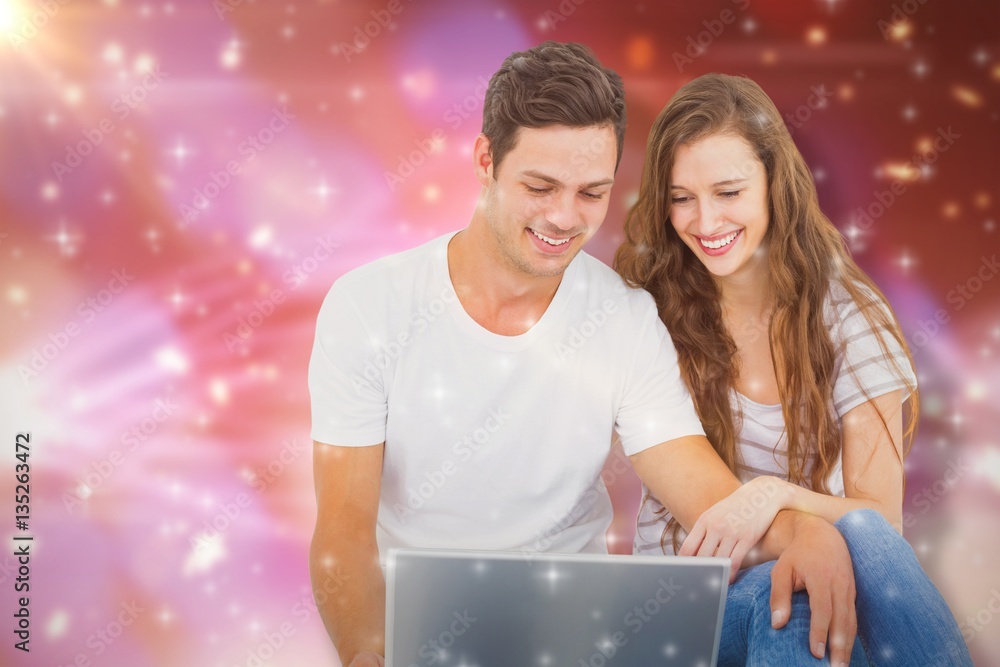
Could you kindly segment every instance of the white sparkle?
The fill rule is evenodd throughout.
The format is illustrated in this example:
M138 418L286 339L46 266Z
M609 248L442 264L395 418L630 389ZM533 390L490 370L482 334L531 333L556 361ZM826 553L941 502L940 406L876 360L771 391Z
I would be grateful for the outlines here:
M60 254L66 256L73 256L77 251L77 242L82 238L78 234L68 232L64 221L60 221L59 231L55 234L48 236L47 239L55 241L59 247Z
M232 38L225 46L220 55L220 63L223 68L231 70L239 66L242 59L241 52L241 44L236 38Z
M177 348L170 346L166 346L155 351L155 359L158 365L162 368L169 371L180 374L186 373L189 367L189 363L187 359Z
M911 267L917 264L916 258L911 257L907 250L904 250L901 256L897 260L897 264L902 268L904 272L908 272Z
M123 60L123 50L119 44L112 42L106 45L102 53L102 57L107 63L118 64Z
M53 613L46 626L46 633L49 639L55 639L64 635L69 623L69 613L62 609L56 609Z
M319 185L314 190L321 200L325 202L327 198L331 194L336 192L332 189L326 183L325 179L322 179Z
M177 143L173 149L169 152L175 157L179 164L183 164L184 158L188 155L190 151L184 144L182 140L178 139Z

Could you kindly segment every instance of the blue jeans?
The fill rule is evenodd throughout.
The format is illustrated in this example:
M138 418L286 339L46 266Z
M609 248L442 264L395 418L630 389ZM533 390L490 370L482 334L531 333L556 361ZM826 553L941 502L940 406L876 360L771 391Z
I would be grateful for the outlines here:
M849 512L834 524L844 537L852 558L855 578L858 636L852 651L851 666L924 666L931 667L972 666L971 658L951 611L923 570L909 544L877 511L867 509ZM725 610L718 666L724 667L745 665L749 667L829 665L829 657L819 661L809 650L810 610L806 591L794 592L790 620L783 629L776 630L771 627L770 606L770 580L774 561L743 570L729 589Z

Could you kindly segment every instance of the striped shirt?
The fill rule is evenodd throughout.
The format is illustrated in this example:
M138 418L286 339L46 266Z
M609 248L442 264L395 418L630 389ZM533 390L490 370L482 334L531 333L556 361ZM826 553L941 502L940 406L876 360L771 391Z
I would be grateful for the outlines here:
M829 327L836 352L832 408L841 421L849 411L871 399L902 388L902 399L906 400L916 387L916 377L903 349L888 332L883 333L883 341L895 365L885 357L876 335L856 303L840 283L832 283L824 308L824 319ZM784 420L780 404L763 405L733 391L729 399L736 415L742 414L742 422L737 424L738 476L743 483L761 475L769 475L788 480L787 449ZM643 484L643 502L640 509L633 549L636 554L650 555L663 553L659 542L671 516ZM844 496L844 483L840 456L827 480L832 495ZM804 473L807 480L815 454L811 454ZM670 553L672 536L667 534L666 547Z

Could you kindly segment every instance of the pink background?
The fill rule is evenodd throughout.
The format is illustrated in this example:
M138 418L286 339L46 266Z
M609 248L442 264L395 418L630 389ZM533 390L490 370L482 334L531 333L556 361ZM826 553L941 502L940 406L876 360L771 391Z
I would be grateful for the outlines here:
M887 293L914 348L923 391L921 434L907 463L907 536L963 626L978 665L1000 664L1000 580L996 556L1000 452L995 428L1000 389L1000 270L988 261L998 252L1000 6L995 2L825 0L609 3L448 2L68 1L1 0L0 10L0 279L0 420L6 445L0 449L0 511L6 536L33 534L31 581L32 654L13 650L14 557L0 555L0 663L16 665L254 665L334 665L337 661L311 601L306 557L314 518L306 368L317 310L329 285L346 270L467 225L477 193L469 155L481 118L482 86L507 54L547 39L583 41L625 78L630 118L624 155L607 220L587 251L607 262L620 242L623 215L635 194L651 121L680 84L706 71L746 74L760 83L789 118L795 139L813 171L824 211L849 236L856 259ZM27 532L14 529L14 433L31 431L31 520ZM638 491L632 473L617 478L614 550L629 550ZM905 164L950 128L955 139L922 170ZM899 196L888 194L895 178L907 187ZM213 520L223 531L203 535Z

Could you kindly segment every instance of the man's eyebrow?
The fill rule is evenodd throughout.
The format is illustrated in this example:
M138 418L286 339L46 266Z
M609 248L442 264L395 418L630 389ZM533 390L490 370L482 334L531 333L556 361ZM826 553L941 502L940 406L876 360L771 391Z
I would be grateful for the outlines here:
M714 183L711 187L727 186L732 185L743 183L749 179L743 178L738 178L736 179L732 179L721 181ZM670 189L690 189L685 186L676 184L672 184Z
M526 170L521 172L522 176L526 176L547 182L555 186L564 186L562 182L555 178L534 170ZM615 179L609 178L589 183L583 186L583 189L588 189L613 184Z

